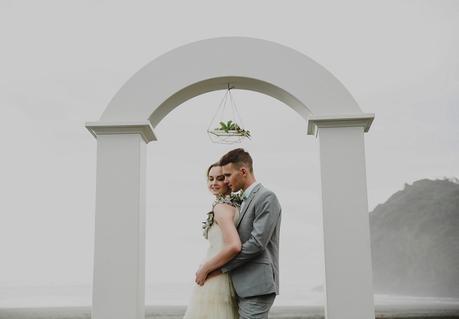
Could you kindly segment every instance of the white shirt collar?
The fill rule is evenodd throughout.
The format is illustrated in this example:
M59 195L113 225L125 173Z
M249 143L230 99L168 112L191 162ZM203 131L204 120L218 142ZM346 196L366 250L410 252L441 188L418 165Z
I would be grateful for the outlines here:
M248 187L243 193L243 198L248 198L250 195L253 189L259 184L261 183L257 181L256 181Z

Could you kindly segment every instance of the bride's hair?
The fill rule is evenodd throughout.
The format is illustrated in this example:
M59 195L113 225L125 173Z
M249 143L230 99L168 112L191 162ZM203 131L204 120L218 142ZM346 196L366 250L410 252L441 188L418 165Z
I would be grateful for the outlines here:
M212 164L208 167L206 175L207 179L209 177L209 173L212 168L215 167L221 166L219 162L216 162Z
M253 161L249 153L242 148L239 148L232 150L227 153L220 159L219 164L221 166L227 165L227 164L231 163L239 167L243 165L247 166L252 174L253 172Z

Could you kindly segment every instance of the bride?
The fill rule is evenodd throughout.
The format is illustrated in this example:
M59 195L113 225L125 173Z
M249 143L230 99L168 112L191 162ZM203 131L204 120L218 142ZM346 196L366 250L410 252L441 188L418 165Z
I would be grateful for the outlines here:
M235 223L239 215L239 205L237 197L231 196L231 191L228 186L224 183L225 178L222 172L222 168L216 163L211 165L207 171L207 181L209 191L215 196L215 200L212 206L212 211L208 213L208 217L203 227L203 235L209 242L209 246L205 260L198 270L196 281L200 284L195 286L188 306L185 314L184 319L235 319L239 318L236 297L232 283L228 273L224 273L216 274L211 272L207 275L211 269L219 268L229 261L241 251L241 242L235 226Z

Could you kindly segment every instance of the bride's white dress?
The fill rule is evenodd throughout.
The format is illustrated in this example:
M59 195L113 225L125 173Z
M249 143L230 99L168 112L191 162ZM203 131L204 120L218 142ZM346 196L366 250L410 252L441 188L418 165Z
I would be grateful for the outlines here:
M190 301L185 314L184 319L235 319L239 318L238 309L233 286L228 273L224 273L207 280L203 286L195 285ZM206 260L210 259L218 253L224 246L223 235L218 225L214 222L210 227L208 231L208 237L209 245L206 256ZM236 213L234 219L235 223L238 218L240 212L236 207Z

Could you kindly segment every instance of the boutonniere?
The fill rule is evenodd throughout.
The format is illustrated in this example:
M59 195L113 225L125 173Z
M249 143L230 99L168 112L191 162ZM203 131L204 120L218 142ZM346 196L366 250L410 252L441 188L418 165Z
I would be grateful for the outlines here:
M240 207L242 203L243 199L243 192L242 190L240 191L235 193L231 193L230 198L231 202L233 202L235 204Z

